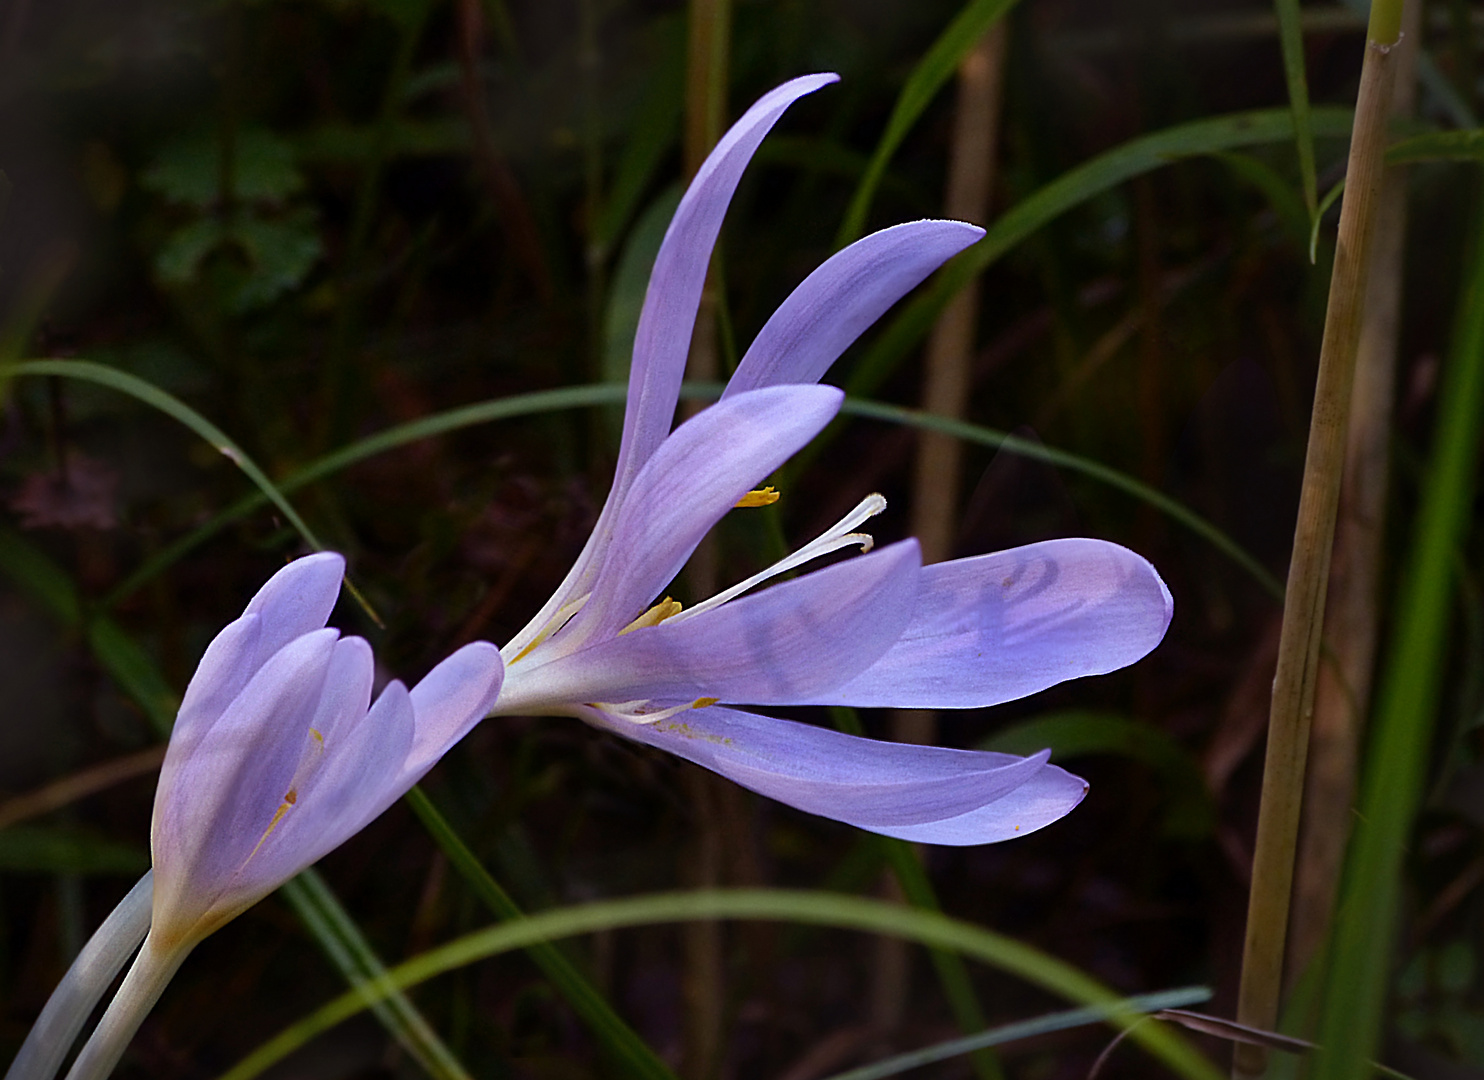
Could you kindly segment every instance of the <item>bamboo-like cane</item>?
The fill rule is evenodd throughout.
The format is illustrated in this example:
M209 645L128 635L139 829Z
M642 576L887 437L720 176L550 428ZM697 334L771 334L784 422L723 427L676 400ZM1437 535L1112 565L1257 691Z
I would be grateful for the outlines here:
M1371 13L1349 157L1293 551L1290 564L1270 718L1237 1017L1239 1023L1270 1030L1277 1022L1286 936L1327 586L1372 237L1384 166L1383 159L1403 0L1374 0ZM1233 1077L1258 1077L1265 1071L1267 1052L1260 1047L1238 1046L1234 1056Z

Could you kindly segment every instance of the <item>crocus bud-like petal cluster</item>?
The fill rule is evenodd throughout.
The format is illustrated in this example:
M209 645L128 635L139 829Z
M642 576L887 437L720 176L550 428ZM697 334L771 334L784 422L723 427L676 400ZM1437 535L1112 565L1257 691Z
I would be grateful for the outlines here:
M502 664L494 646L477 641L444 660L413 691L393 680L372 703L374 660L368 643L324 627L341 588L342 557L325 552L296 560L279 571L208 647L184 698L158 784L151 835L155 882L152 934L157 945L194 943L359 831L412 785L491 708L501 688Z

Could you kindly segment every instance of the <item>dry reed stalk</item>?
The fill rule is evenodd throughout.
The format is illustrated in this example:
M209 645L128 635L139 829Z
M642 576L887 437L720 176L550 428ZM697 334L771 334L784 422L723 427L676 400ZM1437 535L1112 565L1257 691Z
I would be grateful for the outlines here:
M1376 1L1366 46L1347 169L1347 185L1342 206L1293 551L1290 564L1270 716L1237 1017L1246 1026L1270 1030L1276 1026L1310 726L1319 664L1323 617L1369 261L1382 177L1401 5ZM1243 1044L1234 1052L1233 1077L1256 1078L1266 1070L1267 1050Z
M1388 474L1389 442L1398 342L1407 215L1406 167L1388 167L1383 178L1356 370L1325 620L1325 639L1332 662L1323 663L1318 678L1298 854L1288 967L1291 980L1301 974L1326 937L1337 891L1355 793L1360 731L1369 706L1379 618L1380 575ZM1422 3L1408 7L1396 63L1392 116L1410 116L1416 107L1415 62Z

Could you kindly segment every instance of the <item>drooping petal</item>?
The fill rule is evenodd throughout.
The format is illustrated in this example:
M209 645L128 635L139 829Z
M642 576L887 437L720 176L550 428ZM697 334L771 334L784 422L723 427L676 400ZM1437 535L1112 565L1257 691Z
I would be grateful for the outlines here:
M369 710L345 724L335 745L327 753L313 785L285 815L275 831L243 869L243 878L256 882L276 882L285 880L333 850L387 809L409 787L396 782L413 743L415 723L413 704L403 683L393 679Z
M618 512L638 474L670 432L708 264L727 207L744 170L762 140L792 102L838 79L833 73L798 77L765 94L723 135L697 173L673 216L655 261L636 332L630 372L624 425L614 482L589 539L565 579L536 616L504 647L505 660L513 659L537 637L562 607L591 590L612 539Z
M1069 679L1113 671L1140 659L1160 642L1172 616L1172 598L1149 562L1119 545L1093 539L1071 538L1043 542L992 554L924 567L916 612L901 639L867 670L823 699L825 703L886 707L957 708L985 706L1023 697Z
M1086 785L1047 763L1047 752L1027 757L868 740L821 728L719 707L692 710L648 726L596 718L589 719L623 736L674 753L764 795L806 811L893 836L911 830L915 839L950 844L984 843L1030 832L1069 811L1077 800L1054 805L1047 793L1073 783L1079 800ZM1035 797L1019 794L1030 787ZM967 818L976 828L963 827Z
M771 385L815 383L854 340L887 310L949 258L980 239L984 229L958 221L926 220L897 225L871 234L832 256L807 277L772 315L752 343L729 382L723 397Z
M899 637L914 608L920 557L916 540L907 540L864 556L845 561L704 612L689 620L680 617L597 644L538 668L527 685L551 702L618 702L649 698L660 707L707 697L735 703L782 704L809 702L863 670Z
M498 648L486 642L478 641L460 648L433 668L410 692L410 703L415 715L414 738L400 774L404 789L422 777L449 748L463 738L494 706L500 692L504 671Z
M303 635L274 654L211 728L210 737L173 768L171 785L157 787L151 841L156 880L156 914L174 909L187 918L211 901L265 834L287 792L301 759L306 733L317 707L325 673L339 632L324 629ZM178 756L173 742L166 757Z
M836 415L844 395L832 386L790 386L769 388L738 396L706 409L676 429L638 475L617 516L611 544L586 605L549 644L563 643L566 652L587 641L613 635L636 617L681 568L707 531L749 490L814 437Z
M740 177L758 146L784 112L796 100L838 79L833 73L798 77L764 94L720 139L697 173L675 213L656 258L636 333L622 441L612 497L621 501L635 477L670 431L710 256L723 219Z

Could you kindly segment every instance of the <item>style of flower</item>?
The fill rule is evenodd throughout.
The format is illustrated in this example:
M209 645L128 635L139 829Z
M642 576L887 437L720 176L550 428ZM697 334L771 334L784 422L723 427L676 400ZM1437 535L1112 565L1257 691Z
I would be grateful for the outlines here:
M774 566L688 609L661 595L712 526L735 505L756 505L775 497L755 487L835 417L844 395L816 381L861 332L941 263L979 238L983 230L957 221L918 221L876 232L831 257L803 282L767 322L738 366L721 400L671 431L706 268L728 203L749 158L788 105L837 78L813 74L766 93L720 141L685 193L657 255L636 336L615 481L590 538L564 582L537 615L501 652L507 669L495 714L571 715L632 740L667 750L781 802L886 835L941 844L976 844L1024 835L1068 813L1086 793L1085 782L1048 763L1048 750L1029 758L868 740L730 707L808 704L926 708L979 707L1019 698L1068 679L1116 670L1140 658L1161 640L1173 611L1170 595L1149 563L1122 547L1093 539L1064 539L923 568L915 540L870 553L872 538L856 530L886 504L872 494L834 528ZM863 554L753 594L757 584L851 545Z
M338 554L324 553L297 559L276 573L208 647L183 697L158 781L151 830L152 874L129 895L67 975L28 1039L7 1077L51 1077L91 1009L142 937L144 943L115 997L68 1075L73 1078L106 1076L182 960L201 940L359 831L410 788L487 713L501 689L502 665L495 646L478 641L453 653L410 690L393 680L372 703L374 661L367 642L324 627L340 591L345 562Z

